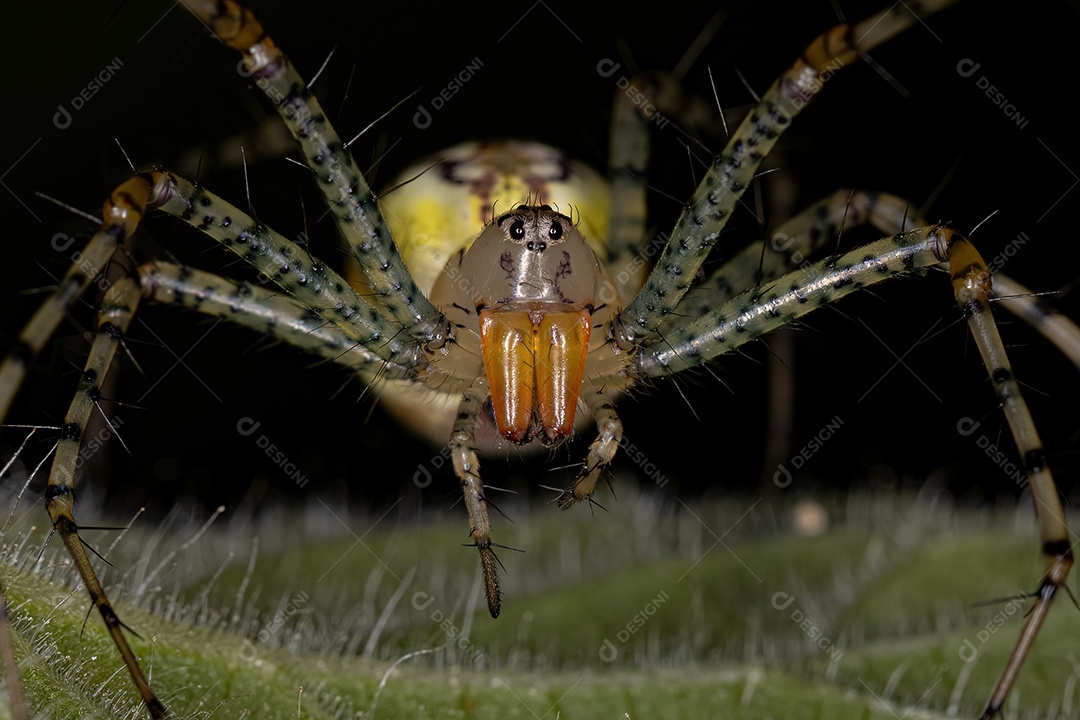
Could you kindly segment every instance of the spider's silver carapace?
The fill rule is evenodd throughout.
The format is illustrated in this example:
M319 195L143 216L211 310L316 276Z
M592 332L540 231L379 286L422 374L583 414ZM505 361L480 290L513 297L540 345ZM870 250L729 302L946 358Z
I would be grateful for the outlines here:
M74 520L75 469L85 424L120 340L141 299L183 305L254 329L352 368L362 378L402 390L392 400L407 414L411 403L453 402L451 413L431 412L447 429L454 471L463 489L473 543L479 551L490 614L498 617L501 603L496 556L475 441L477 423L488 418L505 442L554 444L570 435L581 415L591 417L598 431L576 480L558 498L561 507L588 500L619 445L623 429L613 407L618 397L636 384L693 368L863 287L928 266L948 264L955 291L1008 417L1035 499L1046 569L1023 633L984 714L997 715L1073 561L1064 515L1035 431L989 312L990 273L968 240L945 227L924 225L908 215L904 201L882 194L838 192L777 230L792 239L786 253L761 260L760 243L743 250L699 284L694 282L726 223L769 152L800 110L822 90L821 73L832 72L949 2L928 0L879 13L853 26L841 25L818 37L758 102L709 169L647 277L604 269L630 266L645 229L644 186L640 173L616 173L609 193L610 222L582 216L576 223L559 209L588 205L561 193L546 147L527 143L461 147L446 154L480 155L482 160L456 168L474 189L519 183L531 199L496 215L493 194L459 204L466 218L480 221L439 250L445 262L423 274L408 266L374 195L305 83L249 11L229 0L187 3L226 45L243 53L243 70L274 105L296 139L360 271L363 294L327 264L202 187L164 170L137 176L116 189L105 203L102 227L25 329L0 370L0 416L5 414L28 366L67 311L101 272L115 250L131 236L147 208L157 208L198 228L244 259L285 292L256 289L192 268L152 261L110 288L102 304L99 331L58 444L46 495L47 510L89 590L153 718L167 713L148 683L91 566ZM633 101L617 104L611 156L613 169L645 167L649 128ZM793 269L793 257L810 255L840 222L873 224L889 236L841 256ZM413 216L401 208L392 213L414 223L406 233L436 243L425 230L451 226L440 210L421 204ZM1041 328L1059 329L1065 321L1045 312L1030 315ZM1012 304L1020 313L1034 305L1026 301ZM442 174L455 172L445 160Z

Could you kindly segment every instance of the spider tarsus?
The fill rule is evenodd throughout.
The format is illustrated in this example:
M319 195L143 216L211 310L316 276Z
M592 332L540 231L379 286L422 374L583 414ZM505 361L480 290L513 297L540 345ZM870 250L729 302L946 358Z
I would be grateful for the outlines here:
M578 497L574 491L574 485L562 491L562 492L555 501L560 509L565 510L580 502L586 501L592 503L591 494L586 495L582 497Z
M591 467L584 467L582 471L571 485L561 492L555 501L560 509L564 510L580 502L587 502L607 511L604 507L593 499L596 485L602 471L608 464L602 461Z
M501 611L501 591L498 580L498 566L502 565L493 549L493 544L490 539L475 542L479 551L484 581L486 598L490 615L493 619L498 618Z
M163 703L155 697L153 700L146 702L147 709L151 716L152 720L168 720L168 713Z

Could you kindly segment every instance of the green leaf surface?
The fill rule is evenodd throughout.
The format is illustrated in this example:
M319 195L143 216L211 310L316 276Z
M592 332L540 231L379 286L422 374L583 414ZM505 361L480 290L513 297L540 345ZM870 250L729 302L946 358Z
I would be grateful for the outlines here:
M1034 587L1040 575L1037 537L1024 520L922 507L912 501L878 501L832 509L833 529L813 539L763 527L746 510L754 499L671 508L643 496L620 500L611 513L559 513L548 507L518 510L501 539L526 553L504 551L505 611L493 621L483 605L473 551L462 549L459 519L445 513L422 523L380 523L376 517L352 517L343 528L318 534L282 519L215 527L180 551L196 528L133 529L116 542L103 576L123 620L141 635L131 642L173 717L184 718L850 718L977 717L1016 639L1027 603L1009 600L974 607ZM15 527L5 533L7 563L2 569L26 691L39 718L141 718L146 714L96 612L85 622L90 604L55 546L37 560L41 533ZM1074 710L1080 616L1068 603L1059 603L1039 638L1010 701L1008 717L1068 717Z

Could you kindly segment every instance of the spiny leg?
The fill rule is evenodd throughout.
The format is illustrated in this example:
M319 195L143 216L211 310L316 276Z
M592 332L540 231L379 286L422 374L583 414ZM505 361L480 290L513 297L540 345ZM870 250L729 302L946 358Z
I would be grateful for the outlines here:
M910 201L892 194L873 191L840 189L797 214L772 233L767 249L762 241L754 242L725 262L707 279L688 293L672 315L661 325L661 334L666 337L668 329L684 322L686 317L699 317L751 287L750 279L763 286L806 262L808 258L837 239L841 228L847 231L863 225L869 225L884 234L896 234L929 225ZM993 297L1007 300L1005 308L1042 334L1080 369L1080 326L1045 303L1029 289L1004 273L998 272L993 275Z
M79 388L65 418L46 490L46 507L54 528L66 547L128 670L152 718L166 718L166 710L151 688L122 630L123 625L109 603L106 594L93 569L78 533L78 526L74 518L75 490L75 471L78 464L81 441L92 411L97 407L102 383L140 298L140 291L136 281L123 277L107 291L99 316L98 332L82 375Z
M1035 426L1019 389L989 309L990 272L968 239L949 229L939 226L905 233L873 243L838 258L830 258L779 278L770 287L748 291L667 338L667 346L638 354L637 364L642 373L658 377L691 367L737 347L863 286L940 262L949 263L957 303L964 312L1005 413L1031 485L1047 569L1038 589L1032 595L1035 601L1016 646L982 717L989 718L998 715L1046 616L1054 596L1065 581L1073 563L1073 554L1061 504Z
M663 73L641 73L629 80L623 78L637 93L630 93L620 81L614 100L609 144L610 206L618 210L611 214L608 232L606 266L615 269L614 278L619 297L629 300L641 289L647 264L639 257L643 250L650 257L660 250L651 251L653 243L662 242L663 236L651 239L648 246L641 247L646 235L646 178L651 149L651 126L665 129L671 121L717 136L724 131L723 117L699 99L684 93L675 79Z
M390 363L415 366L422 363L422 352L416 340L401 333L402 325L386 317L348 285L344 278L325 264L311 257L304 249L210 192L174 174L155 172L148 175L155 188L150 204L189 223L245 260L261 273L325 320L337 326L356 342Z
M306 162L317 178L317 184L380 304L379 308L417 340L438 342L445 329L445 319L416 286L405 265L377 205L377 199L366 183L346 146L339 138L303 79L250 11L231 0L187 1L187 6L222 42L243 54L243 69L268 98L300 145Z
M188 222L231 249L357 343L391 364L413 367L422 365L422 353L415 341L398 337L401 326L386 318L358 294L334 270L310 258L306 251L212 194L173 174L155 172L134 177L117 188L104 204L103 223L56 290L31 319L0 368L0 419L5 416L31 362L68 310L99 274L119 245L134 231L148 205L157 207Z
M915 23L919 14L933 12L949 4L949 0L934 0L883 11L853 26L840 25L818 37L788 71L772 85L737 130L728 145L713 163L688 206L679 217L671 237L640 293L612 324L612 331L619 348L629 351L642 344L674 310L691 286L692 281L719 238L720 233L764 159L791 121L822 89L821 73L838 69Z
M100 391L100 386L139 297L137 285L129 279L123 279L108 289L100 315L99 330L83 374L82 384L68 412L53 462L46 495L46 508L56 530L60 534L134 681L152 718L166 718L166 710L150 688L122 631L120 622L109 604L78 536L73 514L74 498L74 476L82 434ZM115 189L104 203L101 226L62 279L57 288L32 317L0 367L0 423L4 419L30 365L71 307L95 281L100 281L104 269L115 252L136 229L144 213L150 192L150 185L140 178L133 178Z
M238 283L207 272L167 263L154 262L138 267L145 297L153 302L181 306L249 329L266 338L272 338L321 357L326 361L346 368L357 376L367 388L389 393L423 387L417 383L418 369L386 361L367 349L340 329L291 297L262 287Z
M60 534L134 681L152 718L166 718L165 708L150 688L98 581L77 533L78 527L74 520L74 476L82 434L100 391L100 386L139 297L138 285L126 277L108 289L99 319L99 330L83 373L82 382L67 415L50 474L46 496L46 507L56 531ZM113 191L104 203L101 226L52 294L33 316L21 333L15 347L0 367L0 422L4 419L30 364L68 311L90 285L102 277L101 273L114 253L136 229L145 211L152 186L142 178L132 178Z
M806 217L807 223L802 229L795 227L786 230L792 242L785 248L788 270L819 249L836 236L838 227L850 229L866 223L884 234L901 233L913 227L923 227L929 224L916 210L913 203L892 194L867 191L840 190L811 208L818 216L816 221ZM1007 301L999 304L1040 333L1080 368L1080 326L1048 305L1034 292L1003 272L994 272L993 277L992 297ZM778 266L764 273L763 281L779 277ZM800 213L800 218L808 213Z
M1063 315L1036 296L1034 292L1010 277L999 272L993 275L993 295L1000 300L1008 299L1003 303L1005 308L1022 319L1027 324L1039 332L1067 356L1076 367L1080 370L1080 329L1075 322Z
M616 413L612 399L603 389L597 389L586 386L582 392L581 397L595 420L598 431L598 437L591 443L587 457L580 472L572 484L557 499L558 506L564 510L578 502L589 500L595 491L596 485L602 472L612 461L617 452L623 433L623 427L621 421Z
M892 277L937 264L945 258L945 237L953 231L940 226L911 231L871 243L841 256L834 256L787 274L769 285L747 291L689 323L672 329L665 335L664 342L641 350L634 359L637 370L641 375L656 377L673 374L697 365L740 346L859 289Z
M608 156L611 192L611 207L618 210L612 214L608 235L606 265L619 271L614 280L622 298L631 298L639 292L643 279L641 271L646 266L635 258L646 235L646 173L652 151L651 126L664 130L674 123L678 132L689 137L693 134L720 137L727 136L727 126L722 107L684 91L681 84L683 76L723 23L725 13L719 12L704 26L672 72L639 72L628 78L620 73L622 66L603 59L596 68L602 77L616 77Z
M866 224L885 234L897 234L929 225L910 201L892 194L873 191L840 189L797 214L773 232L766 247L763 241L754 242L725 262L707 279L688 293L672 315L660 326L663 337L690 318L700 317L751 287L751 283L765 286L796 267L808 264L808 258L837 240L841 227L845 232ZM1080 367L1080 330L1075 323L1040 300L1032 291L1000 271L993 276L993 296L1008 299L1004 307L1041 333Z
M67 312L101 273L117 249L138 225L146 206L150 188L143 180L134 177L114 190L104 203L101 226L60 282L57 288L36 312L22 331L0 367L0 422L5 417L31 363L41 350Z
M149 205L156 205L185 219L227 245L232 244L256 268L311 304L312 311L342 330L350 339L386 359L416 359L423 355L414 341L395 339L400 327L370 306L330 270L307 257L306 252L216 198L177 177L162 173L152 173L129 180L111 194L104 207L102 227L56 290L21 333L19 343L0 369L0 409L7 410L28 366L72 304L100 273L120 243L132 233ZM165 718L166 710L150 689L86 556L72 512L74 504L74 471L80 437L90 410L85 401L100 391L89 386L91 371L103 377L112 358L95 344L82 389L64 426L64 436L58 447L47 495L47 507L55 528L65 543L152 717ZM125 294L137 301L139 292L135 282L125 281ZM109 332L123 332L120 320L102 326Z
M498 560L494 552L486 499L483 484L479 474L479 461L475 447L475 428L477 420L490 394L486 380L478 379L465 392L455 419L449 446L455 473L460 482L470 523L470 535L479 552L485 586L485 593L489 611L493 618L497 618L501 609L501 595L497 573Z
M1042 581L1032 596L1035 602L1028 613L1024 628L982 716L986 720L999 714L1044 621L1057 591L1064 585L1074 561L1067 525L1055 482L1047 465L1040 438L1013 372L989 307L991 284L990 273L984 261L968 240L957 234L948 241L948 254L954 291L958 305L964 314L1000 401L1021 458L1032 493L1046 567Z
M265 337L272 337L346 367L355 372L368 384L378 378L404 379L416 376L412 368L388 362L366 349L343 331L291 297L265 288L243 284L194 268L161 262L143 264L138 269L144 296L153 302L181 306L246 327Z
M666 336L667 329L685 321L686 317L699 317L737 294L750 288L749 278L763 285L807 262L808 258L838 238L840 229L849 230L867 224L884 234L896 234L929 224L917 211L913 203L896 195L874 191L841 189L810 206L786 222L771 235L768 249L761 240L753 243L728 260L707 279L688 293L672 315L661 325L661 334ZM1080 368L1080 327L1044 302L1031 290L1004 273L998 272L993 275L993 297L1008 300L1002 304L1007 310L1038 331Z
M867 223L884 234L893 234L928 225L921 218L910 213L910 203L896 195L867 191L852 191L841 189L801 211L775 230L766 242L760 240L752 243L727 260L704 281L690 290L671 317L664 321L662 333L666 335L666 328L685 322L685 318L697 318L755 285L765 285L808 261L809 257L836 240L839 227L849 230Z
M1035 425L1024 402L989 309L990 276L986 265L967 239L955 234L949 245L950 267L956 268L953 281L958 304L964 313L999 396L1031 484L1047 568L1039 588L1032 595L1036 601L1015 648L982 717L989 718L999 713L1041 626L1057 589L1064 583L1074 559L1056 486L1046 465ZM817 250L834 235L842 209L845 228L866 222L884 232L901 232L908 224L922 225L924 219L909 211L910 204L895 196L871 193L839 191L782 226L774 237L783 235L785 254L765 253L761 271L763 283L773 280L778 270ZM1050 308L1026 288L1000 272L994 278L994 295L1012 296L1005 307L1038 330L1080 367L1080 331L1075 323ZM756 243L724 265L704 285L702 297L687 296L682 305L690 307L690 316L729 296L734 283L729 279L741 277L761 253L761 243Z
M610 214L606 266L619 269L614 278L619 299L629 299L641 288L641 277L628 269L635 266L635 254L645 234L646 222L646 190L645 177L650 145L649 129L645 127L638 107L620 91L616 96L612 114L609 155L611 193L610 206L613 210Z
M790 217L764 239L752 243L723 262L706 280L694 286L660 327L658 333L662 338L688 318L696 318L756 285L764 285L806 263L823 248L840 242L844 232L867 223L887 235L926 225L912 217L911 203L894 195L870 191L841 189ZM794 421L795 377L791 370L796 351L795 337L789 329L771 336L766 362L769 370L768 404L765 452L762 461L764 492L773 492L773 471L790 456Z
M786 228L791 242L785 248L788 270L835 238L839 226L850 229L866 223L884 234L901 233L913 227L924 227L928 224L910 201L888 193L841 190L810 208L818 217L813 220L808 217L802 228L796 227ZM1033 291L1002 272L994 272L992 280L992 297L1001 300L1003 307L1040 333L1080 368L1080 326L1047 304ZM765 271L763 281L779 277L779 266ZM800 213L799 219L810 213Z

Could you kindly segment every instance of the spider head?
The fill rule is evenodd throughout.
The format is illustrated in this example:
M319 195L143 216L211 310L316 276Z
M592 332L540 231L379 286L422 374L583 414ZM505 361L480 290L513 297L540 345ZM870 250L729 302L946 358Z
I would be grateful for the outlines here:
M457 341L482 359L484 374L490 387L498 431L505 439L522 444L537 440L549 445L560 441L571 435L590 342L594 313L604 289L612 287L596 256L570 218L545 205L521 206L501 215L483 229L473 245L447 263L432 292L432 301L462 330Z

